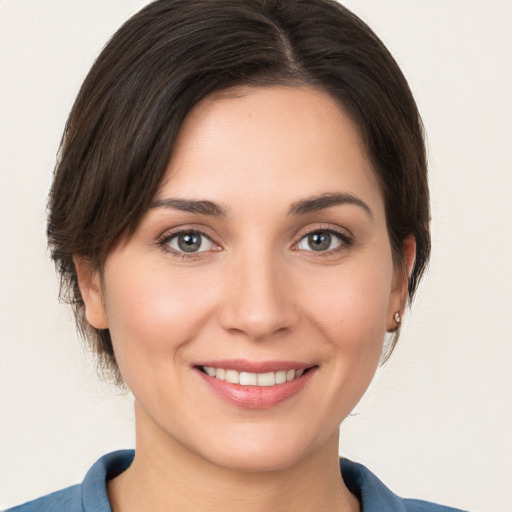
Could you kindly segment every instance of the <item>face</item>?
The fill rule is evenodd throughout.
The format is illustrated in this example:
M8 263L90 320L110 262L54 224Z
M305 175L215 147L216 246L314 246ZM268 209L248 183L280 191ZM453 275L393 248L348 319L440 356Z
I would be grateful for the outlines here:
M393 314L404 306L406 282L394 268L386 224L383 198L367 158L356 128L341 106L326 93L307 88L243 88L204 100L189 115L182 128L162 186L134 235L118 244L107 259L101 283L95 274L88 281L78 265L88 318L93 326L110 330L120 371L136 399L138 441L153 438L217 465L241 470L282 468L318 452L337 438L338 426L356 404L371 381L379 359L386 330L394 327Z

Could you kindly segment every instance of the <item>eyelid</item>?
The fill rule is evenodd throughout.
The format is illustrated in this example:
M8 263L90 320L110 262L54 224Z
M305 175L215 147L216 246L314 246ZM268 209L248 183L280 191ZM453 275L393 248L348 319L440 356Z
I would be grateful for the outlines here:
M209 228L201 224L183 224L167 228L162 231L156 238L157 242L164 240L176 235L184 233L195 233L200 234L208 238L213 241L218 238L215 233ZM216 242L213 242L217 245L221 245Z
M325 223L318 223L320 224L309 225L298 232L295 238L299 241L301 239L305 236L318 232L323 231L331 232L340 236L345 239L353 239L352 233L346 228L337 225Z

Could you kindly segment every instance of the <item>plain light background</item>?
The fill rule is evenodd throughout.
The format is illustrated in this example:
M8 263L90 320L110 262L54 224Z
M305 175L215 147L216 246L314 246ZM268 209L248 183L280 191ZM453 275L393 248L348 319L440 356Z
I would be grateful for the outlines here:
M430 270L405 325L396 352L356 411L342 426L341 453L368 466L393 490L404 497L418 497L480 512L512 512L512 273L511 269L512 235L512 2L508 0L352 0L344 3L369 23L393 53L410 82L428 131L433 222L433 254ZM81 481L87 469L99 456L111 450L133 446L132 399L97 380L91 355L80 346L68 306L57 304L58 284L46 251L45 228L45 203L61 133L76 93L96 55L116 29L147 0L0 0L0 509Z

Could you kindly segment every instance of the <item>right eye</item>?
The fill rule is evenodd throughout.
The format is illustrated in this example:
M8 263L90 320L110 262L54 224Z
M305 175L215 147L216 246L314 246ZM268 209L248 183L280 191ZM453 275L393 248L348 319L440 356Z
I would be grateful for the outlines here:
M214 245L212 241L204 234L196 231L181 231L183 232L176 233L169 236L163 241L163 245L167 246L173 251L180 253L196 253L208 251L212 249Z

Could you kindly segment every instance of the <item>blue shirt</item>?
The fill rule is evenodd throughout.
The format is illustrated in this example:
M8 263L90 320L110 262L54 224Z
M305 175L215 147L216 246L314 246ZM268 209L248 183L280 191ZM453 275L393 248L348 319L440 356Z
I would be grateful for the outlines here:
M106 455L101 458L90 468L81 484L75 485L42 497L22 505L10 509L5 512L112 512L108 498L106 486L106 482L119 474L129 467L134 457L134 450L121 450ZM376 476L363 466L345 459L340 459L340 467L343 479L348 488L359 500L361 504L361 512L462 512L455 509L419 500L401 499L386 487Z

